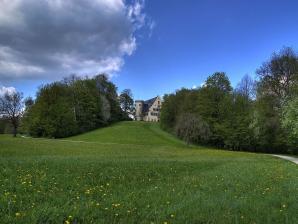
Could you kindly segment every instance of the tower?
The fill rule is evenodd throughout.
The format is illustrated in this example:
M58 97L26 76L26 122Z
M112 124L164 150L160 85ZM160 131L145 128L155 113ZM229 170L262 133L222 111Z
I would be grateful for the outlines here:
M135 120L140 121L144 120L143 119L143 109L144 101L140 100L136 100L135 103L136 112L135 116Z

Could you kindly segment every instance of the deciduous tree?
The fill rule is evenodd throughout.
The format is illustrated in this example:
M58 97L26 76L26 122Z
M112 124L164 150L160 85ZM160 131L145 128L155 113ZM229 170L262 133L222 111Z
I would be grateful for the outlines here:
M0 96L0 116L5 117L9 119L13 127L13 135L15 138L17 134L17 130L19 126L20 120L23 110L23 103L22 99L23 99L22 93L15 91L13 92L7 92Z
M129 89L124 89L121 93L119 97L120 105L123 111L127 117L132 116L134 112L134 103L132 91Z

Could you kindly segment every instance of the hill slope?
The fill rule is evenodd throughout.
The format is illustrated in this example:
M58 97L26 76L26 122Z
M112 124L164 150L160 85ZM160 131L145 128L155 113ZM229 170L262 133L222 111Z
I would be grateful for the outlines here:
M266 155L218 150L212 150L205 148L186 147L183 143L159 129L158 125L139 122L123 122L112 126L63 140L47 139L16 138L6 135L0 135L0 223L141 223L298 223L298 167L293 163Z
M74 140L85 141L107 143L131 144L142 145L166 145L180 147L185 145L184 143L173 136L161 130L158 123L138 122L129 122L120 122L108 127L99 129L80 135L68 138L69 139Z

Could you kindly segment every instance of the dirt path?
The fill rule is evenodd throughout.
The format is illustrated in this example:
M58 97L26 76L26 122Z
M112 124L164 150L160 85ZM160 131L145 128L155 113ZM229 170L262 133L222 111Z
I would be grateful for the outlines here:
M274 155L272 156L278 157L283 159L288 160L296 164L298 164L298 158L296 157L281 155Z

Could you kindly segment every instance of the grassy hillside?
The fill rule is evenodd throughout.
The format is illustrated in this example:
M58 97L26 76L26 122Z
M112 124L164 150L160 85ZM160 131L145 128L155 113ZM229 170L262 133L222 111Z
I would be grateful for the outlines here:
M123 122L113 126L63 140L13 138L7 135L0 135L0 215L1 223L188 223L298 223L298 168L295 164L267 155L234 152L188 147L178 140L160 130L157 124L134 122Z
M168 145L180 147L186 145L181 141L167 133L161 130L158 123L138 122L120 122L109 127L100 129L84 134L69 138L73 140L88 141L94 142L109 143L129 144L146 145Z

